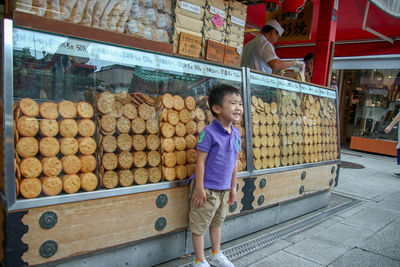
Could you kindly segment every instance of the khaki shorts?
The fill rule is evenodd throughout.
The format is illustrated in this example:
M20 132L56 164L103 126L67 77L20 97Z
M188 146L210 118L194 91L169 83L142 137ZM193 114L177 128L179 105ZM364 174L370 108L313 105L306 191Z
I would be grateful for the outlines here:
M189 220L189 225L191 232L197 235L204 235L205 231L210 227L208 226L216 227L220 227L225 219L225 216L229 206L227 202L229 198L230 190L221 190L205 189L207 197L207 201L203 203L202 207L198 208L193 205L192 201L192 197L194 193L195 189L195 180L193 179L190 184L190 195L189 199L190 203Z

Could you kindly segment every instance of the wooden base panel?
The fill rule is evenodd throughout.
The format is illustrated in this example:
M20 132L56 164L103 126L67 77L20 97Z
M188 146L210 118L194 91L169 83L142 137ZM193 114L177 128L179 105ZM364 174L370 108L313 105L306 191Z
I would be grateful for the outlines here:
M361 137L352 136L351 139L350 145L350 149L358 150L368 152L381 154L393 156L397 156L397 151L396 147L398 142L392 141L380 140Z

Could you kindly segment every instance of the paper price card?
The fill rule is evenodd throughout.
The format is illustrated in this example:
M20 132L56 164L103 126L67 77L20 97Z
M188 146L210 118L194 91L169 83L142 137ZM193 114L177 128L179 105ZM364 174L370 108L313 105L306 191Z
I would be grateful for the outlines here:
M178 50L178 53L184 55L198 58L200 55L201 47L201 43L202 37L195 36L187 33L181 32L180 35Z

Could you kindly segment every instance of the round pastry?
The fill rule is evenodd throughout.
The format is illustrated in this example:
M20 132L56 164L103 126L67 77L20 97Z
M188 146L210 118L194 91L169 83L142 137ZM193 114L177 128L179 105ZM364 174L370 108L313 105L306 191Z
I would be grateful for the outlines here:
M152 167L148 169L149 179L150 182L152 183L156 183L160 181L161 179L161 171L159 167Z
M89 137L83 137L78 139L79 145L79 150L81 154L88 155L92 154L96 152L96 142L93 138Z
M57 135L59 130L59 125L57 121L56 120L44 119L39 121L40 128L40 132L43 136L52 137Z
M189 136L191 133L191 135L195 134L197 129L196 127L196 123L194 121L190 121L185 124L186 130L186 132Z
M113 94L109 92L103 92L99 97L97 101L97 107L99 111L100 112L104 114L108 114L112 112L115 103L115 99L114 94Z
M196 163L197 153L198 152L194 149L190 149L186 150L186 155L187 163L191 163L192 164Z
M124 151L130 151L130 150L132 146L132 139L129 134L122 134L118 136L117 141L117 145L119 149L119 150Z
M260 117L258 113L254 113L253 115L252 113L252 120L253 124L258 124L260 121Z
M165 153L163 156L164 165L168 167L174 167L176 164L176 159L177 161L176 154L173 152L167 152L169 153Z
M80 118L88 119L92 118L94 114L94 110L92 105L90 103L81 101L83 102L81 102L77 103L76 107L78 116L82 117Z
M107 170L114 170L118 165L118 157L116 154L112 153L105 153L102 157L102 163L103 167Z
M150 119L146 121L146 131L150 134L154 134L158 133L159 129L159 125L157 119Z
M69 155L71 156L66 156L62 157L61 161L63 166L63 169L64 173L69 174L75 174L79 172L81 168L81 164L80 160L77 156L73 155Z
M109 132L110 132L116 129L116 125L117 123L116 118L110 115L104 115L101 119L101 127L104 131Z
M147 148L150 150L156 150L158 149L160 145L160 141L157 135L148 135L147 138Z
M173 136L174 136L175 132L175 127L169 123L168 122L164 122L166 123L163 123L161 128L161 132L163 136L169 138Z
M262 160L261 159L258 159L254 160L254 168L257 169L257 170L262 168Z
M141 151L133 153L133 162L135 166L136 167L138 168L146 166L147 162L147 156L145 152Z
M253 136L255 136L255 137L259 135L260 131L260 126L257 124L253 124L252 128Z
M52 102L44 102L40 104L39 109L40 116L44 119L57 119L59 115L58 110L57 104Z
M77 112L75 104L73 102L66 100L62 101L58 104L58 110L60 115L64 118L68 119L72 119L76 117L77 116Z
M159 116L161 122L167 122L168 120L168 110L164 109L165 110L161 110Z
M194 175L196 168L196 164L188 164L186 165L187 167L187 173L188 177L191 177L193 173Z
M104 150L104 151L109 152L114 152L116 150L117 146L117 140L114 136L110 135L107 135L103 137L102 142L102 146Z
M263 146L267 146L268 144L268 137L266 136L262 136L260 140L261 141L261 145ZM255 141L258 142L258 141L259 140Z
M161 161L161 157L159 153L160 152L154 151L150 151L149 153L148 151L147 158L148 164L153 167L157 166L159 165Z
M30 157L22 160L19 164L19 168L21 172L22 176L23 176L27 178L33 178L37 177L41 174L42 170L42 165L40 161L35 157Z
M162 97L162 103L166 108L171 109L174 107L174 98L171 94L167 93L165 93Z
M138 114L142 119L147 120L151 118L153 118L152 119L156 117L156 112L154 107L144 103L140 105L138 109Z
M127 118L123 116L121 116L117 121L117 130L121 133L129 133L131 126L131 121Z
M92 172L96 170L97 164L96 158L92 155L80 155L79 158L81 163L81 167L80 171L84 173L88 172Z
M59 153L60 149L60 146L58 140L54 137L45 137L41 139L39 143L39 149L41 154L46 157L51 157L55 156Z
M115 188L118 184L119 176L118 178L118 173L117 173L114 171L106 171L103 176L102 179L102 184L105 188L110 189Z
M137 151L143 151L146 147L147 141L146 143L146 138L142 135L134 135L132 138L132 144L133 148Z
M175 132L177 136L181 136L182 137L186 135L186 128L184 124L180 122L175 126Z
M173 138L164 138L162 142L162 149L167 152L173 152L175 149L175 142Z
M131 186L133 183L134 179L132 171L125 169L126 170L121 170L118 172L119 180L119 184L124 187Z
M169 110L167 113L167 120L170 124L175 125L179 122L179 113L177 111L173 110Z
M203 121L198 121L197 124L197 128L196 132L199 133L206 127L206 123Z
M127 118L131 120L135 119L137 115L137 111L136 107L132 104L130 103L126 103L122 108L123 115Z
M132 131L136 134L141 134L145 131L146 127L145 121L141 118L138 117L133 120L131 125Z
M182 97L178 95L174 95L176 96L173 96L174 109L179 111L183 109L185 106L185 105L184 101Z
M81 173L79 176L81 183L81 188L85 191L89 192L94 190L97 188L98 182L97 176L93 173L91 172L87 172L89 173Z
M47 158L43 158L41 161L43 171L44 175L49 176L49 177L56 176L60 174L62 170L62 162L56 157L51 157Z
M199 121L204 121L205 119L205 115L204 111L200 108L196 108L195 111L195 119Z
M134 180L136 184L141 185L146 184L148 180L148 171L144 168L138 168L133 171Z
M38 116L39 114L39 106L36 101L30 98L24 98L20 100L19 104L19 108L22 113L27 116L34 117Z
M262 160L262 169L267 169L268 167L268 158L264 158L260 159Z
M23 137L19 139L16 144L16 150L17 152L20 156L25 158L34 156L38 153L39 149L39 145L37 139L33 137Z
M267 157L268 155L268 151L267 147L263 146L262 148L261 146L261 157ZM269 151L274 151L272 149Z
M175 180L176 176L176 173L175 168L173 168L163 167L163 172L165 180L170 181L171 181Z
M39 123L37 119L33 117L22 116L18 119L17 124L17 128L20 135L25 136L34 136L38 133L39 129Z
M253 148L253 156L255 159L259 159L261 156L261 152L260 148L256 147L257 148Z
M197 141L195 136L193 135L188 135L185 137L186 147L190 149L191 149L196 147Z
M127 151L123 151L125 152L121 152L118 156L118 161L120 168L124 169L128 169L132 167L133 161L133 157L132 153L131 153Z
M60 135L64 137L74 137L77 135L78 131L78 126L75 120L73 119L65 119L61 121L59 127Z
M267 135L267 127L265 125L261 125L259 128L259 133L262 137L263 136Z
M60 141L60 150L63 155L73 155L77 153L78 149L78 141L74 138L62 138Z
M47 195L49 196L53 196L57 195L61 192L62 188L62 181L59 177L53 176L49 176L51 177L44 177L40 179L42 186L42 192Z
M196 102L194 98L191 96L187 96L184 101L185 103L186 108L189 110L194 110L196 106Z
M34 198L40 195L42 186L40 180L37 178L25 178L24 180L23 178L19 186L20 192L23 197L29 199Z
M121 102L115 101L114 105L113 105L111 113L109 113L109 115L115 118L120 118L123 114L123 104Z
M186 163L186 152L184 151L180 151L176 152L176 161L177 165L185 165Z
M69 175L64 175L62 179L63 187L63 189L66 193L71 194L78 192L81 186L81 181L77 174L71 174Z
M184 137L174 137L175 148L180 151L185 150L186 148L186 142Z
M187 176L187 167L185 166L175 166L176 178L180 179L181 180L185 179Z
M259 148L261 145L261 138L259 136L255 136L254 138L253 136L253 147L255 148Z
M94 135L96 130L96 126L93 120L89 119L83 119L78 122L78 132L81 136L86 137L90 137Z

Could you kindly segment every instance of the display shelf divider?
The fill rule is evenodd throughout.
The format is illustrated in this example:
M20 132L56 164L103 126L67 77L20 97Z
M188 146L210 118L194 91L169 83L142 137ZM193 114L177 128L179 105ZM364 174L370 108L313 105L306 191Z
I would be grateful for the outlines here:
M246 144L246 153L247 171L251 174L253 171L253 162L252 139L252 134L251 113L250 104L251 98L250 75L250 68L246 68L244 67L243 66L242 70L243 94L244 98L243 100L245 116L245 122Z
M340 163L340 160L336 159L335 160L321 161L323 162L306 163L288 166L278 167L267 169L254 170L251 174L251 176L255 176L269 174L287 171L291 171L301 169L316 167Z

